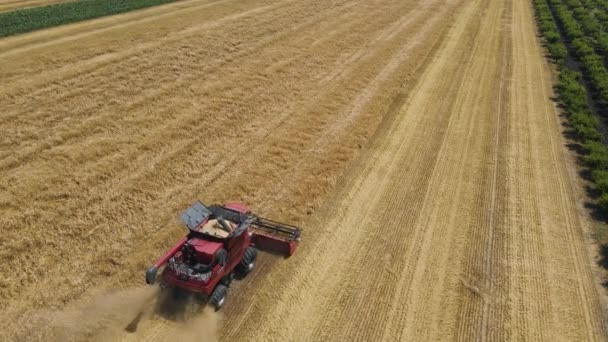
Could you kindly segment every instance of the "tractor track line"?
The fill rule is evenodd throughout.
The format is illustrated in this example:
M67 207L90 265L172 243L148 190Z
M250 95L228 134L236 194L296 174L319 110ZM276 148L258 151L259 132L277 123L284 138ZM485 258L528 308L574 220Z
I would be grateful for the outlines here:
M415 284L425 279L441 286L445 280L444 272L438 272L439 279L430 280L434 272L428 269L442 269L440 265L446 265L448 254L441 256L439 265L431 259L425 262L424 258L434 258L427 252L432 248L453 251L449 258L453 261L458 259L458 249L442 247L450 241L454 241L451 237L455 230L460 234L470 224L465 221L462 225L456 222L456 214L464 210L457 205L466 201L470 191L466 191L463 187L465 181L465 164L471 164L471 155L480 155L478 150L485 145L480 145L481 139L472 140L476 135L482 136L486 126L480 126L484 121L479 116L480 110L470 104L484 104L484 92L479 90L466 88L479 86L483 90L487 84L487 78L491 75L488 70L491 59L483 54L493 50L479 43L487 43L487 39L483 39L484 34L491 35L493 31L481 26L480 35L475 38L472 50L471 57L476 58L481 54L481 60L477 61L473 59L467 62L462 84L456 96L456 101L452 108L453 114L444 143L438 153L440 162L431 177L430 196L427 202L431 205L423 207L419 220L414 226L427 227L420 248L419 257L416 261L416 267L406 297L413 298L408 307L417 307L418 303L427 302L442 294L427 291L417 294L416 289L424 290ZM420 327L428 320L427 316L410 312L406 315L405 326L411 325L418 328L408 334L421 334L424 330ZM453 192L456 197L448 203L442 204L429 199L433 198L445 198L448 191ZM463 149L459 151L453 151L454 142L459 140L465 141ZM444 164L449 162L452 158L456 164L451 170ZM469 165L467 175L476 175L475 168ZM450 209L443 216L437 211L446 206ZM436 229L443 227L448 230L442 234L435 234ZM434 265L429 268L421 267L427 264ZM467 108L471 115L465 115ZM440 223L443 218L448 221L444 223ZM483 20L491 21L487 16ZM449 173L457 173L450 177ZM476 79L475 84L470 80ZM422 314L431 312L426 310ZM469 128L463 131L463 127ZM460 134L464 135L458 138Z
M484 262L483 273L485 277L485 288L491 294L497 294L500 280L495 279L502 270L493 263L501 263L506 257L500 253L504 246L499 229L504 229L504 211L508 211L508 193L506 187L506 178L498 172L507 168L504 159L504 146L509 146L507 130L502 126L508 124L508 108L504 105L510 100L505 85L508 81L507 76L512 68L509 58L509 54L512 50L510 37L503 33L504 41L502 45L501 65L499 77L498 98L496 107L495 138L491 152L494 156L490 188L490 194L491 202L488 211L489 221L487 225L486 249L483 258ZM492 301L485 297L484 302L479 337L483 340L500 340L505 338L504 329L487 328L492 324L499 324L503 326L508 326L509 322L504 316L504 310L503 305L499 305L500 309L491 310ZM501 21L512 20L512 15L510 10L502 13ZM503 30L510 29L512 24L509 22ZM504 192L498 196L500 190ZM502 297L497 301L503 301Z

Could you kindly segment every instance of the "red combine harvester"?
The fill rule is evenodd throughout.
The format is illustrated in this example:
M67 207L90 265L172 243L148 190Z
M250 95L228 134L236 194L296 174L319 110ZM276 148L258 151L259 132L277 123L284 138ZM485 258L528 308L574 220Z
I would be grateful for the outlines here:
M197 201L180 216L183 223L188 227L189 233L154 264L146 273L146 283L153 284L156 280L157 271L166 264L161 276L161 285L185 290L206 297L217 311L224 305L228 288L235 274L244 276L253 270L258 249L289 256L293 254L299 242L301 230L297 227L254 216L245 205L238 203L230 203L223 206L213 205L208 207Z

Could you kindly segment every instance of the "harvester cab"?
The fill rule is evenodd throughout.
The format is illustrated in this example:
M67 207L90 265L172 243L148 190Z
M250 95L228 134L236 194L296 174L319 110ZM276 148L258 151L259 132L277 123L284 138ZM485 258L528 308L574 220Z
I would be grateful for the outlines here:
M161 267L165 266L161 276L162 287L173 287L198 294L208 299L218 310L224 303L228 287L236 272L244 276L253 270L258 249L288 256L293 254L299 242L301 230L297 227L261 218L251 213L247 207L239 203L230 203L223 206L216 205L206 206L198 201L180 215L180 219L188 229L188 234L154 264L146 273L146 283L153 284L156 280L157 272Z

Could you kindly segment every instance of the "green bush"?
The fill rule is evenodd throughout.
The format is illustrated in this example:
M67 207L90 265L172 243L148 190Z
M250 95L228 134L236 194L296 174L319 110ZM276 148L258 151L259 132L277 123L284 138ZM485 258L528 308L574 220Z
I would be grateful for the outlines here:
M551 44L553 44L559 41L560 40L560 36L558 32L550 30L552 31L549 31L545 32L544 36L546 41Z
M577 38L572 41L571 45L577 56L582 57L593 54L594 50L592 46L586 42L583 38Z
M572 40L574 39L583 37L583 33L579 25L572 15L569 9L563 5L559 4L555 6L556 13L562 27L567 37Z
M600 197L597 202L598 209L602 212L604 213L608 212L608 193L603 193Z
M608 22L608 13L604 12L599 12L595 14L596 16L596 17L600 23Z
M552 57L557 60L563 60L567 55L567 49L563 43L559 42L556 43L552 44L551 43L548 47L549 52Z
M569 119L573 130L578 137L583 141L600 141L602 137L601 133L598 130L599 123L597 117L593 115L587 111L581 112L574 112L569 115Z
M537 18L539 22L539 28L545 39L547 48L550 54L555 60L560 61L566 57L567 53L567 49L561 41L561 37L552 16L546 3L538 1L534 1L538 11Z
M598 45L598 50L606 56L608 52L608 34L604 32L602 32L598 34L596 41L597 47Z
M608 2L603 0L599 2L584 0L564 0L564 5L560 3L560 0L549 0L551 5L555 7L559 21L574 53L580 62L586 77L589 82L593 97L597 102L605 108L608 108L608 70L605 68L608 63L608 35L605 31L608 27L608 22L604 22L603 27L598 18L607 18L605 10L608 6Z
M592 172L592 180L594 184L596 190L603 194L608 194L608 171L604 170L595 170L593 171Z
M590 167L592 170L596 169L600 169L604 170L608 169L608 150L605 145L601 142L597 141L592 141L584 143L583 148L589 153L583 158L586 165Z
M582 79L581 74L567 68L562 68L560 73L559 80L557 87L560 96L560 100L566 108L567 114L570 115L570 113L586 111L588 110L587 97L587 92L585 88L582 84Z

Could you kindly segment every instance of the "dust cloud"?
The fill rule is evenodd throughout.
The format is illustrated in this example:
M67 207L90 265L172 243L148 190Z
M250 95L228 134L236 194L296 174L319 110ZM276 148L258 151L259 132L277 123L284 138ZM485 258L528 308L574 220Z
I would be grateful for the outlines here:
M123 290L113 290L83 301L63 310L47 310L33 314L30 320L21 324L21 333L17 338L33 341L104 341L108 340L149 341L164 341L173 340L189 342L216 342L219 323L219 315L191 296L183 295L176 295L170 291L160 291L158 287L142 287ZM160 331L150 331L151 326L157 326L160 324L164 328Z

